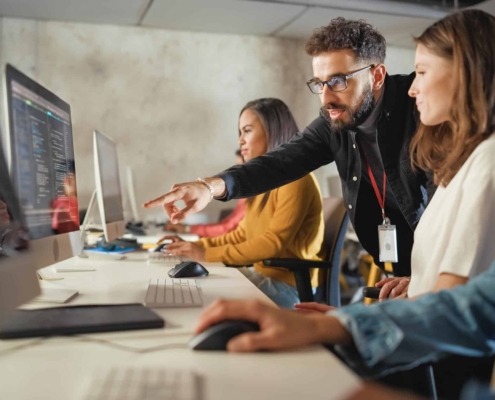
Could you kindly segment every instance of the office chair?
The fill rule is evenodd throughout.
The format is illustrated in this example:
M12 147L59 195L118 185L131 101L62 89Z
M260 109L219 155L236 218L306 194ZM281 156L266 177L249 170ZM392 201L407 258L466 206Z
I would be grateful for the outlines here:
M227 217L232 213L234 209L232 208L225 208L227 209L222 209L219 214L218 222L222 221L223 219Z
M299 296L301 302L310 302L315 301L311 284L310 269L315 268L324 269L326 274L326 290L324 294L325 302L331 306L340 307L340 264L342 251L346 232L349 220L342 198L323 198L323 212L325 225L324 238L323 244L327 253L323 261L316 261L297 259L267 259L262 261L264 265L270 267L280 267L288 269L294 273L297 288Z

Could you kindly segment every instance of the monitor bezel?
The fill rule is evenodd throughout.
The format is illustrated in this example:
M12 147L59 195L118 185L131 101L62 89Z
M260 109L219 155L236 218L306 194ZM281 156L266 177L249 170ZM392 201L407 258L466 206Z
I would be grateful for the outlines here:
M109 242L114 240L122 236L126 233L125 228L125 221L122 213L122 220L111 222L107 222L105 210L105 202L103 194L103 183L100 167L100 154L103 158L105 155L100 153L98 143L99 137L110 142L115 148L115 152L117 155L117 147L115 142L110 138L98 130L94 130L93 136L94 150L95 187L99 212L102 226L106 241ZM120 189L121 204L122 202L122 186L121 186L118 163L118 155L117 157L117 174L116 178ZM123 209L123 203L122 205L122 211Z
M58 107L69 114L70 123L72 128L72 122L70 105L66 102L34 80L30 78L10 64L6 64L3 82L4 82L5 104L7 118L5 140L7 165L12 178L12 169L15 155L12 145L14 133L13 108L11 100L12 98L12 91L10 81L14 80ZM31 253L35 255L34 258L37 270L79 255L82 251L81 238L80 230L67 233L54 235L42 238L30 240L30 245ZM77 186L77 170L74 161L74 172ZM74 146L74 139L71 144ZM72 136L74 136L73 129L72 130Z

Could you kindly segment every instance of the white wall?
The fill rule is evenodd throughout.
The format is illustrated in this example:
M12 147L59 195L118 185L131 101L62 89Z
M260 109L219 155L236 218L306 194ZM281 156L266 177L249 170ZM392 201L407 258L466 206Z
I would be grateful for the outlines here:
M238 144L237 121L239 111L246 102L259 97L277 97L288 103L301 129L318 114L319 100L307 90L304 83L311 75L311 63L300 41L274 38L182 32L129 27L12 19L0 19L0 61L11 63L52 90L71 105L72 111L79 193L82 207L87 204L93 187L92 132L95 127L118 141L121 167L133 167L138 203L168 191L172 184L219 172L231 164ZM413 52L409 50L388 48L387 65L391 73L407 73L412 69ZM325 176L337 172L329 165L319 171L318 176L325 196L327 192ZM212 216L225 205L214 202L209 209Z

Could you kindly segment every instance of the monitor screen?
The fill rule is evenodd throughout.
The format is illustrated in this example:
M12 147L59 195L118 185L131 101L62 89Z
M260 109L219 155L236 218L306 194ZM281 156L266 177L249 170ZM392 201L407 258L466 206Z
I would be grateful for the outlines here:
M102 218L104 223L107 224L124 220L121 187L120 182L118 161L116 144L109 138L96 130L94 135L95 143L96 178L99 182L96 183L97 189L101 188L102 199L103 203L103 213Z
M18 306L38 295L40 291L33 262L28 251L28 232L19 202L13 189L1 144L0 145L0 295L0 322Z
M6 73L10 128L11 171L13 183L24 211L31 238L36 239L72 232L79 230L79 221L73 141L70 106L54 94L12 67L8 65Z

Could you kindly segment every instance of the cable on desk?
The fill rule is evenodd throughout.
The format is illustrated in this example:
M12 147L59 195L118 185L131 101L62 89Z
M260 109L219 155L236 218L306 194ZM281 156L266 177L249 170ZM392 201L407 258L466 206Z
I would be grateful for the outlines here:
M16 351L21 350L21 349L31 347L35 345L39 344L43 341L49 337L41 337L22 344L14 347L9 348L4 350L0 350L0 356Z
M162 350L175 349L185 349L189 346L185 343L172 343L150 347L149 348L139 349L133 347L120 344L107 340L79 335L69 335L67 336L49 336L38 338L23 344L3 350L0 350L0 356L16 351L34 346L40 344L47 339L55 338L56 337L69 339L72 338L77 341L97 343L120 350L138 354L144 354ZM190 336L191 332L184 333L164 335L165 337L176 336Z
M185 343L173 343L156 346L151 347L142 349L137 349L133 347L128 346L101 339L83 336L76 336L80 341L87 342L91 342L100 344L117 349L133 353L140 354L144 354L162 350L175 349L187 349L188 345Z

